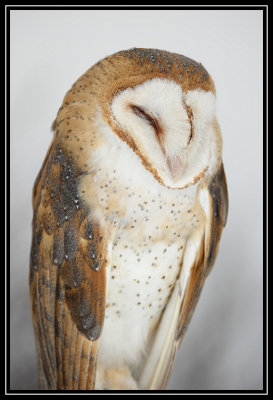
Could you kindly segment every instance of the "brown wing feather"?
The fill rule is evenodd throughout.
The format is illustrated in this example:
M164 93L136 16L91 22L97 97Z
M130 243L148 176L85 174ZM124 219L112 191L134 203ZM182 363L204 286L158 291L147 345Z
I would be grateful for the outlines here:
M78 185L81 173L76 167L71 157L57 144L52 144L34 186L33 199L34 212L33 221L33 233L29 280L33 319L39 362L39 384L42 389L92 389L94 385L98 339L101 333L104 319L105 301L105 243L103 229L89 217L90 212L81 200L78 191Z

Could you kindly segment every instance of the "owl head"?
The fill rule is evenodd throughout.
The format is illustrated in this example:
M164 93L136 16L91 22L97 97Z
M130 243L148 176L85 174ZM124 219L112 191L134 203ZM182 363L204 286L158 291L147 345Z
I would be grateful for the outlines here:
M70 106L74 101L74 108L80 102L87 101L90 105L95 104L101 116L115 134L130 147L133 152L140 158L143 165L155 178L159 182L169 188L183 188L195 183L211 168L221 159L221 138L215 114L215 90L213 81L203 66L191 59L175 53L154 49L133 48L129 50L121 51L105 58L88 70L73 86L64 100L63 108Z

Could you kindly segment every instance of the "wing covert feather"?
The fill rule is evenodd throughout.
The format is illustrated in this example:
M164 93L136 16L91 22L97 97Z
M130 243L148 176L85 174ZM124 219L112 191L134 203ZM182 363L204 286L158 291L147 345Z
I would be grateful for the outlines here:
M52 144L34 186L33 201L34 212L33 219L33 232L29 278L33 320L39 363L39 384L41 389L92 389L94 386L98 340L102 330L105 308L105 281L106 249L104 233L102 227L90 217L90 212L81 200L78 191L78 185L81 174L72 159L59 144Z

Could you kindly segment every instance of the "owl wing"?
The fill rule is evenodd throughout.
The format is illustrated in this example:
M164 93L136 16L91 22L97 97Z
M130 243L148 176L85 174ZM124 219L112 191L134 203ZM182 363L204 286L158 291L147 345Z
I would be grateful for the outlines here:
M208 177L199 190L199 200L205 214L205 223L203 227L188 239L183 256L183 264L179 278L176 283L171 296L154 337L153 344L148 356L140 378L140 387L151 389L164 389L166 385L178 348L193 313L206 277L211 269L216 257L220 238L222 230L226 222L228 206L228 196L225 176L223 164L214 176Z
M78 192L78 185L82 172L77 169L70 156L59 146L53 142L49 150L34 187L33 196L33 235L30 262L30 270L29 279L33 321L39 362L39 381L41 389L90 389L94 387L98 341L103 325L105 305L105 251L106 247L102 227L90 217L90 212L82 202Z

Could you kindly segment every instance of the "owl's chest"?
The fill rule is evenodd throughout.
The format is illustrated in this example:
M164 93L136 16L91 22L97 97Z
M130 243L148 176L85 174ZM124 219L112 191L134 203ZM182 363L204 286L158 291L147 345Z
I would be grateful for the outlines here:
M141 202L137 194L137 202L131 197L130 205L127 206L127 214L119 222L112 244L111 271L108 275L108 283L106 313L106 318L122 317L122 315L141 315L141 319L152 320L165 305L171 292L173 285L180 270L185 241L189 230L188 224L183 222L183 207L174 203L175 195L172 200L157 196L157 198L151 197L147 194L142 193L143 200Z
M123 196L110 213L110 205L105 207L105 218L116 228L112 243L111 260L108 271L105 320L103 334L101 340L101 353L109 354L114 353L112 358L123 357L130 362L130 354L138 354L151 330L157 323L168 300L177 277L181 269L183 253L187 237L193 223L198 223L192 213L193 197L188 194L184 196L175 191L164 195L160 192L154 193L149 189L145 190L135 187L127 192L127 203ZM118 346L114 338L118 338ZM111 191L111 185L106 187ZM114 352L117 347L118 355Z
M144 344L152 329L157 323L168 300L177 277L182 267L182 260L185 243L189 234L199 223L198 216L194 211L196 187L192 186L183 190L168 189L155 180L151 173L147 171L135 156L121 143L118 151L113 147L103 156L101 148L95 158L94 173L86 177L84 189L90 188L85 197L91 210L96 210L96 214L103 225L107 227L106 231L111 237L111 247L107 269L107 284L105 317L103 331L100 340L100 359L105 363L134 363L134 359L144 350Z
M126 326L130 329L130 324L137 320L140 324L149 326L149 322L158 317L167 302L177 276L181 267L181 261L183 249L183 242L177 243L168 243L165 241L159 241L154 243L150 246L143 246L143 243L130 242L130 237L121 239L118 243L114 244L111 263L111 272L109 273L106 303L106 320L113 323L117 319L125 321Z

